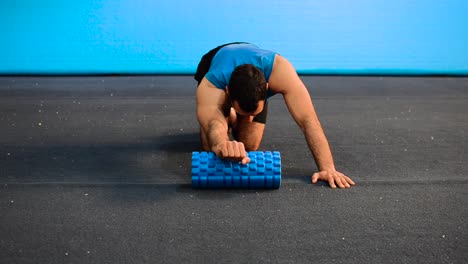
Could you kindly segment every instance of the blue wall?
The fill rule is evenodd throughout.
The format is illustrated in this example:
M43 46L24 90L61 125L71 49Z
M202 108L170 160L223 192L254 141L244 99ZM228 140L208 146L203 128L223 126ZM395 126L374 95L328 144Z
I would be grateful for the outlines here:
M54 0L1 0L0 5L0 73L50 73L54 74L119 73L193 73L200 58L206 51L222 43L234 41L247 41L278 52L289 59L300 73L360 73L421 74L428 73L451 74L468 74L468 0L335 0L321 1L293 0L289 1L279 0L260 1L250 0L225 1L207 0L189 1L125 0L78 1Z

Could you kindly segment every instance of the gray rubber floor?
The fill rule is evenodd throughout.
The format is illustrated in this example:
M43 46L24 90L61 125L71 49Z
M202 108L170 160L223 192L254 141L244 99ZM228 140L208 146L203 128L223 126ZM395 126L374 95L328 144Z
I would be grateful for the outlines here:
M357 186L346 190L332 190L324 183L310 185L310 177L316 168L302 135L287 111L279 94L271 99L266 130L261 150L279 150L282 156L283 182L280 190L193 190L190 186L190 152L199 149L198 130L195 114L195 81L189 76L127 77L0 77L0 263L468 263L468 135L468 78L392 77L319 77L301 76L308 88L333 151L336 167L356 181Z

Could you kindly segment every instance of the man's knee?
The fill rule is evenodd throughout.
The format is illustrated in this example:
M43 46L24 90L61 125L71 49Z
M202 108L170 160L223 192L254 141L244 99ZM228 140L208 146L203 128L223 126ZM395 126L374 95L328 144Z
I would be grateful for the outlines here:
M262 144L262 139L261 137L257 138L249 137L242 137L240 138L233 138L236 140L243 143L246 151L257 151L260 147L261 142Z
M253 130L240 131L237 129L233 129L232 133L233 137L235 140L243 143L246 150L247 151L257 151L260 147L263 135L263 129Z
M243 142L244 144L245 150L248 151L257 151L259 148L261 144L261 140L256 140L258 141L253 141Z

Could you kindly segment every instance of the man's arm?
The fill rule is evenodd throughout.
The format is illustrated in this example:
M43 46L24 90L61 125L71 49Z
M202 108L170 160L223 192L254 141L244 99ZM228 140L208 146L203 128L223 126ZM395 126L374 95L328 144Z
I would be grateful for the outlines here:
M215 152L218 157L236 161L240 161L245 164L251 161L247 156L243 143L235 141L230 141L228 134L228 124L226 118L223 114L223 109L226 99L226 95L224 91L217 88L205 78L204 78L198 87L196 95L197 99L197 116L201 129L201 137L206 139L207 150Z
M318 168L320 172L316 173L312 176L312 182L316 183L318 179L328 181L331 187L335 188L337 184L341 188L349 187L355 183L348 177L340 172L336 171L331 151L327 140L314 108L307 89L300 79L292 65L283 57L277 55L272 73L269 82L270 87L276 92L282 93L286 104L290 113L302 131L306 139L308 145L313 155Z

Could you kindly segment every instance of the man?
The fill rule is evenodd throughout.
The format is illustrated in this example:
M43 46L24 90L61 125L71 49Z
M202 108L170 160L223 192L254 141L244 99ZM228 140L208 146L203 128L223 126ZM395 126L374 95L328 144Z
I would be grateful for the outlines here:
M212 151L220 158L246 163L250 162L246 152L258 150L262 139L265 126L268 107L268 98L275 94L281 94L292 116L304 134L307 143L313 155L320 172L313 174L311 179L314 184L319 180L327 181L332 188L348 188L355 184L350 178L340 172L336 171L331 151L313 106L309 93L297 74L293 66L283 57L271 51L261 49L250 43L236 42L220 46L205 54L198 66L195 78L198 82L197 95L197 116L200 126L200 135L202 144L205 151ZM228 136L230 131L234 140Z

